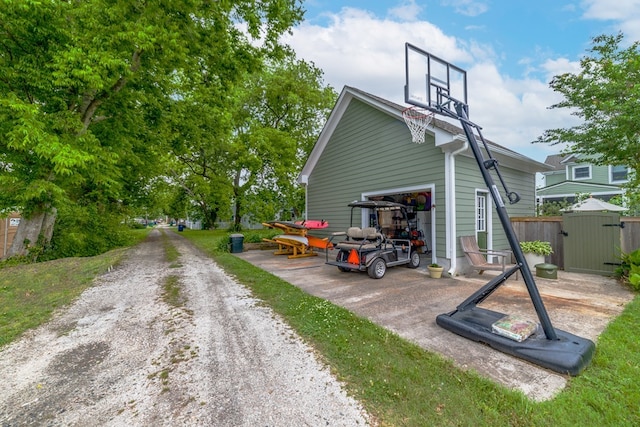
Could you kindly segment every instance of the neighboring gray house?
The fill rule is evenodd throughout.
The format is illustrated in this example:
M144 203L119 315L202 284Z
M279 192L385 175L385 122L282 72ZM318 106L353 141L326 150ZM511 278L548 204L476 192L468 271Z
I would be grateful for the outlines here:
M432 252L432 261L445 266L451 275L465 272L467 265L457 237L464 235L476 235L481 246L491 249L509 248L489 193L461 128L436 117L427 130L424 144L412 143L410 132L401 116L404 107L351 87L345 86L298 179L306 188L306 218L328 220L330 227L313 233L325 236L332 232L346 230L350 220L350 208L346 205L355 200L386 198L412 205L419 228L424 234L427 245ZM547 166L489 141L492 155L499 161L501 172L510 190L522 196L519 203L507 206L509 216L533 216L535 212L535 172L549 170ZM366 227L369 220L356 213L355 221Z
M625 194L620 185L628 183L630 171L627 166L598 166L585 161L580 155L552 155L547 157L545 163L554 169L542 173L543 179L543 185L537 191L538 203L567 201L573 204L577 193L586 193L596 198L606 201L617 195Z

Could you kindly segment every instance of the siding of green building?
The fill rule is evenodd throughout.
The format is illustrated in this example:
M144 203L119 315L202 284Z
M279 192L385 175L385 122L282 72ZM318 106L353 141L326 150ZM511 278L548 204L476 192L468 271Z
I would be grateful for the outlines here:
M538 196L550 197L557 196L573 197L577 193L596 193L605 192L609 193L614 192L621 192L616 186L610 185L593 184L591 183L576 181L570 181L550 188L546 187L538 190Z
M474 235L476 230L475 202L476 190L484 190L488 191L478 167L476 159L465 156L457 156L456 161L456 203L457 237L465 235ZM533 216L535 211L535 176L529 173L500 166L500 172L509 190L518 193L521 198L520 202L513 205L509 203L498 177L492 174L493 179L505 204L509 216ZM488 206L492 210L493 249L505 249L509 247L504 230L495 209L494 203L489 193L488 198ZM457 241L458 256L464 256Z
M436 211L436 253L444 253L445 236L444 187L444 155L439 148L435 148L433 137L428 135L424 144L412 143L409 131L404 122L355 99L350 103L333 133L309 178L307 202L309 218L328 220L330 225L323 234L346 230L350 221L350 209L346 205L355 200L360 200L363 193L395 189L402 187L419 187L435 184L435 199L431 202L439 207ZM359 210L355 210L354 223L359 224L361 220Z
M548 186L557 184L566 181L566 171L562 170L564 171L554 171L553 173L549 173L545 175L545 185Z

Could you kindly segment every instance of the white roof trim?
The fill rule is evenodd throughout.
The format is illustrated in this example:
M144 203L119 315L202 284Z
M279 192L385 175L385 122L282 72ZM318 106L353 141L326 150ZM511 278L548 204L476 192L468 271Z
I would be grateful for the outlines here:
M537 191L541 193L545 193L549 190L553 190L560 189L567 186L573 185L577 185L585 187L590 187L593 189L600 189L608 193L623 192L624 190L619 186L615 184L606 184L594 183L578 181L564 181L559 183L558 183L547 186L538 188Z

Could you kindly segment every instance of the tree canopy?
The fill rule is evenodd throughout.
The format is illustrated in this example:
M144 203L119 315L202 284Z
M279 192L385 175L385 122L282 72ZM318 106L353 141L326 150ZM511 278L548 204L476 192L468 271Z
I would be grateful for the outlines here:
M28 244L50 239L58 208L67 204L92 206L98 215L118 210L140 199L156 176L163 174L172 162L167 144L176 140L175 134L181 132L183 139L206 129L211 141L224 141L223 134L233 128L226 107L237 83L247 75L260 69L266 59L284 58L288 50L277 41L281 35L303 18L299 0L259 0L213 1L207 0L135 1L100 0L70 1L4 0L0 6L0 189L0 208L18 207L24 215L11 254L23 252ZM175 127L175 114L190 118L182 128Z
M563 100L550 108L568 108L578 117L582 119L580 124L569 128L548 129L536 142L555 144L566 144L565 153L581 154L594 164L628 166L637 172L640 168L640 66L640 42L635 42L623 47L624 37L621 33L615 36L603 35L594 38L590 54L585 56L580 62L581 71L577 73L567 73L553 77L550 85L555 91L563 95ZM640 178L636 172L631 177L628 187L636 192L640 186Z

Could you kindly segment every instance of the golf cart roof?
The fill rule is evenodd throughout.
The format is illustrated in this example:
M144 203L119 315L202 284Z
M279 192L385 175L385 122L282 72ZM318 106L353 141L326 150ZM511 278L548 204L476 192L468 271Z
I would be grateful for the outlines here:
M407 207L403 204L387 201L382 201L368 200L366 201L355 201L348 204L349 207L356 208L354 207L373 209L384 210L403 209Z

